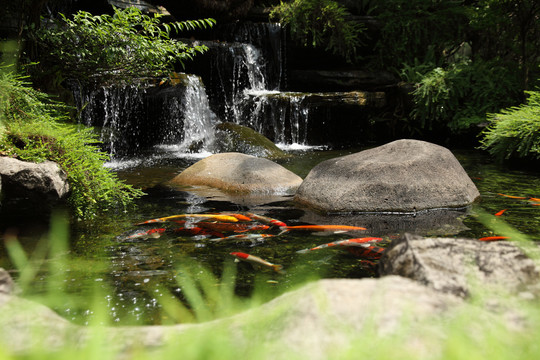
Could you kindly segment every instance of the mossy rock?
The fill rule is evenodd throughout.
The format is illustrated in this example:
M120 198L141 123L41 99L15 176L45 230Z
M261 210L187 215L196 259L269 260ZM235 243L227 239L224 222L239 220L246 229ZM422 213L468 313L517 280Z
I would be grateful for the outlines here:
M290 157L280 149L270 140L263 135L248 127L228 122L221 123L216 126L216 144L217 152L237 152L259 157L275 160Z

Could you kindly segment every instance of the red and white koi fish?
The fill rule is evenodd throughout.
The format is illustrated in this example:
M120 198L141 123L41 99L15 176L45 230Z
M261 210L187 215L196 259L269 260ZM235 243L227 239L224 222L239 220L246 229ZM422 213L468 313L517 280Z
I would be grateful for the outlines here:
M170 221L181 218L189 218L208 219L212 219L221 221L232 222L236 222L239 220L235 217L227 215L213 214L178 214L180 215L175 215L159 218L149 220L145 221L135 224L136 225L140 225L154 223L160 223Z
M494 216L499 216L503 215L503 213L508 209L505 209L501 210L494 214Z
M279 220L264 216L255 214L253 213L247 213L247 216L258 221L263 223L264 224L280 227L286 227L287 225L283 222Z
M222 232L233 232L240 233L238 232L257 231L261 231L266 230L271 227L267 225L258 224L240 223L228 223L206 222L201 222L197 224L200 227Z
M526 197L519 196L505 195L507 194L498 193L498 195L514 199L526 199Z
M510 237L504 236L487 236L489 237L484 237L477 239L480 241L495 241L508 239Z
M289 226L281 227L282 231L299 230L309 231L322 232L334 232L334 233L351 231L362 230L367 230L363 227L343 225L300 225L298 226Z
M341 240L328 243L317 246L309 249L305 249L297 251L297 253L306 253L310 251L317 250L329 247L337 247L358 246L358 244L361 244L373 242L379 242L383 240L382 238L374 237L367 237L363 238L360 238Z
M142 238L158 238L168 229L162 228L156 228L158 229L143 230L139 230L135 232L133 232L127 235L121 235L117 238L120 240L124 240Z
M268 234L239 234L237 235L233 235L221 238L209 239L211 241L218 242L216 241L233 240L256 240L264 238L274 237L276 235Z
M379 259L382 255L386 249L381 247L376 246L367 244L358 244L355 246L346 247L345 250L357 257L360 257L374 259Z
M267 261L259 257L245 253L239 252L232 252L229 254L236 258L236 261L245 261L250 263L256 267L263 267L271 269L276 272L283 274L285 273L282 265L274 264Z

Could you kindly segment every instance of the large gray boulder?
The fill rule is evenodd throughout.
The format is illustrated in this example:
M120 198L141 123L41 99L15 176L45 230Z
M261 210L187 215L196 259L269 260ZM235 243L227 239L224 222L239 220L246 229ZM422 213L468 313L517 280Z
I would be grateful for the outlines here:
M379 263L381 275L398 275L410 278L436 290L462 297L470 296L470 288L476 284L481 284L483 290L491 289L498 292L522 293L529 297L539 295L540 273L533 260L525 255L523 251L514 244L508 241L492 242L485 242L472 239L440 238L424 238L417 235L406 234L401 238L394 241L390 248L386 250ZM538 248L533 246L532 251L538 252Z
M299 188L295 197L296 202L323 212L414 212L427 209L466 207L481 195L459 162L449 150L441 146L422 141L405 139L392 142L385 145L353 154L324 161L313 168Z
M174 185L184 185L195 186L200 185L214 187L226 192L258 194L294 194L302 181L300 177L276 163L270 160L239 153L223 153L212 155L190 166L169 182Z
M66 198L70 190L66 173L55 162L47 161L40 163L27 162L12 158L6 157L0 157L0 176L2 184L2 194L5 201L17 201L19 200L27 202L52 204L57 202Z

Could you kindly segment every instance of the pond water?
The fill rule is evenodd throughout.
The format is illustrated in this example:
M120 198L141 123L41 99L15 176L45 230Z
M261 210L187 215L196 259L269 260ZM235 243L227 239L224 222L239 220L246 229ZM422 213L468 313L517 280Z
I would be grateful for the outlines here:
M534 206L529 200L506 197L499 194L540 198L540 173L529 170L510 169L493 163L485 153L468 150L453 151L481 192L481 200L468 209L449 211L439 214L434 222L432 214L322 216L295 206L289 197L251 199L238 197L234 199L212 189L179 189L163 184L200 158L178 155L169 148L163 153L109 164L123 180L145 190L148 195L140 199L134 207L125 213L112 213L90 221L79 221L71 226L70 251L71 261L62 286L65 292L79 297L76 303L67 301L54 307L62 316L79 323L89 322L94 315L90 309L92 301L90 294L101 288L99 303L104 304L113 322L119 324L158 324L171 322L162 308L162 298L184 300L182 290L178 285L178 277L187 272L196 277L207 269L219 279L225 265L233 265L236 272L236 293L241 296L249 296L255 286L265 288L267 296L271 297L295 287L300 282L312 277L331 277L360 278L377 276L376 261L357 258L341 250L324 249L300 255L297 251L333 241L355 237L383 237L385 244L406 232L415 232L426 236L467 237L477 238L496 234L477 221L476 214L478 208L492 214L506 208L502 219L534 240L540 241L540 206ZM133 224L146 220L181 213L213 213L217 212L251 212L281 220L290 225L315 224L339 224L365 226L367 230L358 232L332 234L323 236L307 232L288 232L259 241L231 240L212 242L198 236L170 232L156 238L125 238L139 229L160 228L162 224L138 226ZM280 163L303 178L310 169L321 161L362 150L354 149L334 151L312 149L307 151L291 151L292 157ZM245 252L284 266L285 274L259 270L244 262L233 264L233 258L229 253L235 251ZM48 273L44 269L33 284L30 293L39 294L47 290ZM28 253L37 247L41 234L20 238ZM0 267L13 268L2 249ZM265 232L275 235L279 234L279 230L271 229Z

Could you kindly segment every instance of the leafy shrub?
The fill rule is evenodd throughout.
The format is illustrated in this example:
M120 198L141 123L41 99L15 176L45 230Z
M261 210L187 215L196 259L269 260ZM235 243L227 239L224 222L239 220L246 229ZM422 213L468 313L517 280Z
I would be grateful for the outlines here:
M332 52L343 57L349 62L353 62L356 58L356 50L361 44L360 37L363 31L363 26L349 19L349 13L346 8L334 1L330 0L295 0L290 3L281 2L280 5L274 7L270 15L271 19L277 19L281 24L289 26L292 38L300 43L304 46L320 47Z
M104 162L109 159L107 154L99 151L93 144L98 142L90 128L78 127L62 122L67 119L66 113L67 109L64 105L51 102L47 95L35 90L20 76L8 71L0 72L0 119L2 119L2 130L0 134L0 154L19 158L26 161L39 162L46 160L56 161L66 173L72 190L69 201L77 217L92 217L98 212L106 211L110 208L124 208L143 193L120 181L116 176L103 166Z
M490 152L491 154L500 159L507 159L514 157L540 159L540 91L528 91L527 94L529 96L527 104L522 105L505 109L498 113L489 115L490 126L482 133L481 148Z
M204 53L208 48L203 45L191 46L171 38L171 32L189 29L212 27L216 20L210 19L194 20L170 23L161 23L159 13L152 16L145 15L134 6L122 10L115 8L112 16L105 14L95 16L82 10L75 14L72 20L61 14L61 18L35 32L35 38L41 51L40 59L44 66L56 66L66 78L114 78L129 79L134 77L159 76L173 69L176 62L183 64L186 60L191 59L198 53Z
M382 2L378 2L375 10L377 18L382 27L375 48L378 55L378 65L400 69L403 63L413 64L417 60L423 62L432 61L441 66L443 50L458 46L465 38L464 34L468 27L467 8L462 1L424 0L387 0Z
M486 114L510 106L519 102L520 92L518 75L508 66L495 60L493 61L466 61L450 65L447 69L437 67L423 75L413 94L415 104L410 116L424 128L431 129L435 124L449 127L452 132L457 133L467 130L485 121ZM427 67L421 67L420 71L425 71Z

